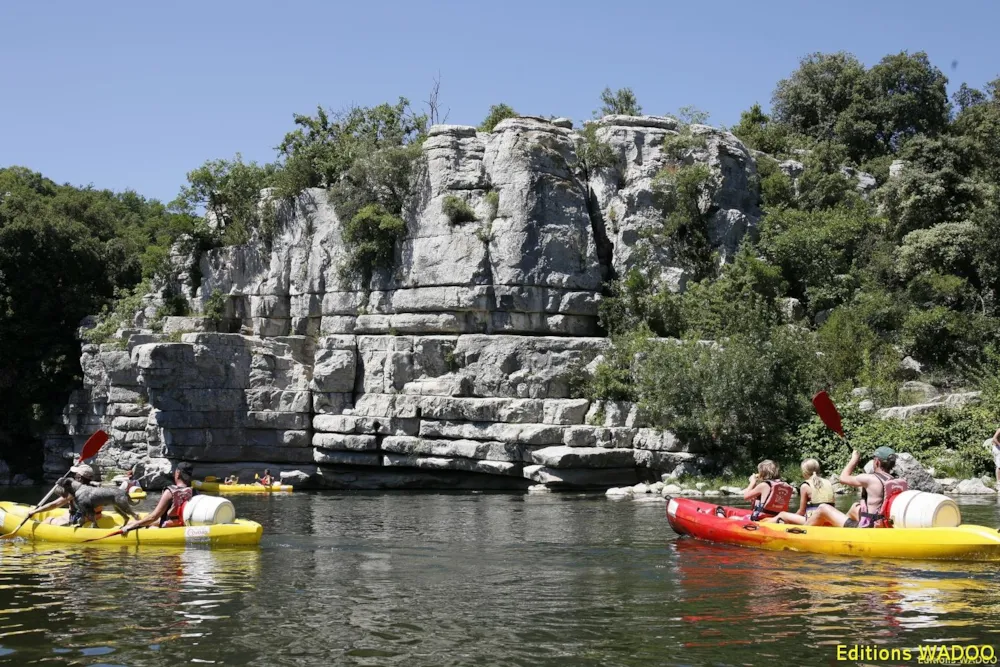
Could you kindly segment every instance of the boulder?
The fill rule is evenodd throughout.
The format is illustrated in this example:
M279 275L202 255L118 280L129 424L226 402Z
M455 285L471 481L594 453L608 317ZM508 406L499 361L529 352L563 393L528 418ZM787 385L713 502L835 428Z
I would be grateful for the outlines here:
M633 485L638 481L635 468L613 468L597 469L575 468L552 468L540 465L524 466L522 473L524 477L535 482L557 487L576 488L606 488L609 483L621 485Z
M286 484L300 487L307 486L311 479L311 475L301 470L288 470L279 472L279 477L282 484Z
M973 478L961 481L954 488L953 493L957 495L988 495L993 496L997 495L996 490L992 489L984 484L982 480Z

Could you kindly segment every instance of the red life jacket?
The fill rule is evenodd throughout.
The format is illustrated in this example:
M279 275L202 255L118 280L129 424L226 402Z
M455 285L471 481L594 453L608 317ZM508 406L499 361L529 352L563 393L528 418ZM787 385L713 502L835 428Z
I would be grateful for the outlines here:
M891 478L887 475L883 478L884 473L874 473L876 477L883 484L883 497L877 511L872 512L867 504L867 490L863 488L862 493L861 507L859 513L859 527L891 528L890 516L891 502L902 492L908 490L908 482L904 479Z
M161 527L175 527L184 525L183 519L184 507L194 494L194 489L190 487L172 485L167 487L171 494L171 505L168 509L165 515L161 520Z
M771 517L788 510L790 502L794 489L791 485L781 480L766 480L764 482L770 487L766 499L755 499L753 510L750 517L750 521L755 521L762 517Z

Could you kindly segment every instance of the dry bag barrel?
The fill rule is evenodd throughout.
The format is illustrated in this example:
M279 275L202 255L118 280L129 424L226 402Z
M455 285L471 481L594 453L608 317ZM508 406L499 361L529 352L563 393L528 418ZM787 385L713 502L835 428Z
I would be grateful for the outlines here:
M235 522L235 508L230 500L216 496L206 495L196 495L184 505L183 520L185 525L192 526L198 526L224 524L229 524Z
M889 513L894 528L958 527L961 523L961 515L957 504L950 498L944 495L914 490L907 490L893 497Z

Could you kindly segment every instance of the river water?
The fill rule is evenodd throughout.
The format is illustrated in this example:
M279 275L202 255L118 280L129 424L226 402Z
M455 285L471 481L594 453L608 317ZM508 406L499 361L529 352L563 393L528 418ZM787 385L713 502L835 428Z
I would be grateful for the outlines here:
M679 665L834 664L837 643L910 647L935 642L1000 645L1000 569L994 564L877 561L758 551L677 538L664 519L664 502L610 501L601 496L568 494L297 493L283 496L234 497L239 515L263 523L265 532L260 548L220 550L44 545L14 541L0 544L0 663L23 665L429 665ZM993 500L962 502L965 522L1000 525L1000 506ZM45 490L6 491L4 499L33 500Z

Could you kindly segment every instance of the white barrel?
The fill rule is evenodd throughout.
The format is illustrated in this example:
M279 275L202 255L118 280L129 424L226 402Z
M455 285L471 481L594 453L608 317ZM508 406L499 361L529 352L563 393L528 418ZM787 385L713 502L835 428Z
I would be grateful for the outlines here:
M202 526L235 523L235 509L231 501L221 497L209 495L196 495L184 505L183 518L184 524L188 526Z
M899 494L893 499L890 509L890 517L894 528L958 527L961 523L961 515L957 504L950 498L944 495L914 490L908 490Z

